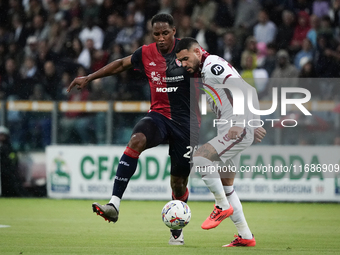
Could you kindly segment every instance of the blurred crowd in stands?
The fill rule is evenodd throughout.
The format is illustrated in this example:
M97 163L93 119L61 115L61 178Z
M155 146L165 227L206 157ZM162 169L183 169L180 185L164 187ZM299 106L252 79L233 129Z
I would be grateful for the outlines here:
M340 0L162 0L0 0L0 100L63 100L67 101L108 100L149 100L149 90L146 79L140 73L130 70L113 77L107 77L93 82L88 90L66 93L66 89L74 77L86 75L99 69L114 60L129 55L142 45L153 42L150 20L156 13L169 13L173 15L178 37L195 37L208 52L220 55L232 64L248 82L257 88L260 99L268 99L271 82L257 82L262 79L266 81L270 78L340 78ZM51 143L51 118L49 113L35 113L9 112L7 125L15 139L11 139L17 149L41 149ZM104 144L105 116L78 112L61 115L60 123L61 143L91 143ZM323 84L313 82L302 85L311 91L313 100L339 100L340 87L336 82ZM93 130L84 128L93 125Z

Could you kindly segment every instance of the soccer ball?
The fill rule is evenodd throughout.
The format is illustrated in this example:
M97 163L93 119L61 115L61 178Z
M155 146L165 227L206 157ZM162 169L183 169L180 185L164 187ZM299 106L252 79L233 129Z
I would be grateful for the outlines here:
M189 222L191 218L191 211L189 207L186 203L179 200L172 200L165 205L162 210L162 219L165 225L169 227L170 228L175 230L184 228Z

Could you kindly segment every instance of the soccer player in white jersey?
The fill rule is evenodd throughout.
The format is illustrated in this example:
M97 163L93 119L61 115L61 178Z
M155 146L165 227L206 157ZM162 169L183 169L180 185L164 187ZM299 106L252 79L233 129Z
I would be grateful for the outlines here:
M193 168L201 174L203 180L215 198L215 208L208 218L204 221L201 227L204 229L210 229L218 226L222 220L228 217L233 221L238 231L238 237L229 244L222 247L247 246L255 246L256 242L254 237L249 228L243 212L241 203L233 187L234 179L236 173L235 168L239 170L240 153L251 145L254 142L261 142L267 132L261 127L256 129L252 126L259 126L259 116L254 115L244 104L244 114L232 114L235 106L242 107L239 101L235 103L237 91L241 93L246 97L251 95L254 108L259 110L259 105L256 90L242 79L239 74L228 62L216 55L210 55L202 49L196 40L192 38L183 38L178 44L175 49L177 58L188 72L198 74L202 77L203 87L207 94L207 98L211 108L215 113L218 119L217 124L222 121L223 125L216 125L218 132L217 136L199 148L195 153L193 159ZM220 169L234 169L225 175L217 172L217 163ZM251 126L246 123L251 120ZM247 99L242 101L247 103ZM223 88L219 87L223 84Z

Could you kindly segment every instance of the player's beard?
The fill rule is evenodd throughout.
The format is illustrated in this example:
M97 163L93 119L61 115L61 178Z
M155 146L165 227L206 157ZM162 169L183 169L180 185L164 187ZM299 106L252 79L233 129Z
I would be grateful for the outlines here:
M195 59L194 64L193 62L193 67L192 68L194 73L199 71L200 61L199 59Z

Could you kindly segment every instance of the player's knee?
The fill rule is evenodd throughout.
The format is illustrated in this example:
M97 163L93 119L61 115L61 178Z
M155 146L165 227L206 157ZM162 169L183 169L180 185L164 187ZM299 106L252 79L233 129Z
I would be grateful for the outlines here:
M193 171L200 174L202 178L206 175L210 173L211 167L212 162L206 158L201 156L194 156L193 159Z
M132 135L128 144L128 147L139 152L141 152L145 149L147 140L145 135L142 133L136 133Z
M234 180L234 178L221 178L221 179L223 186L233 186Z

